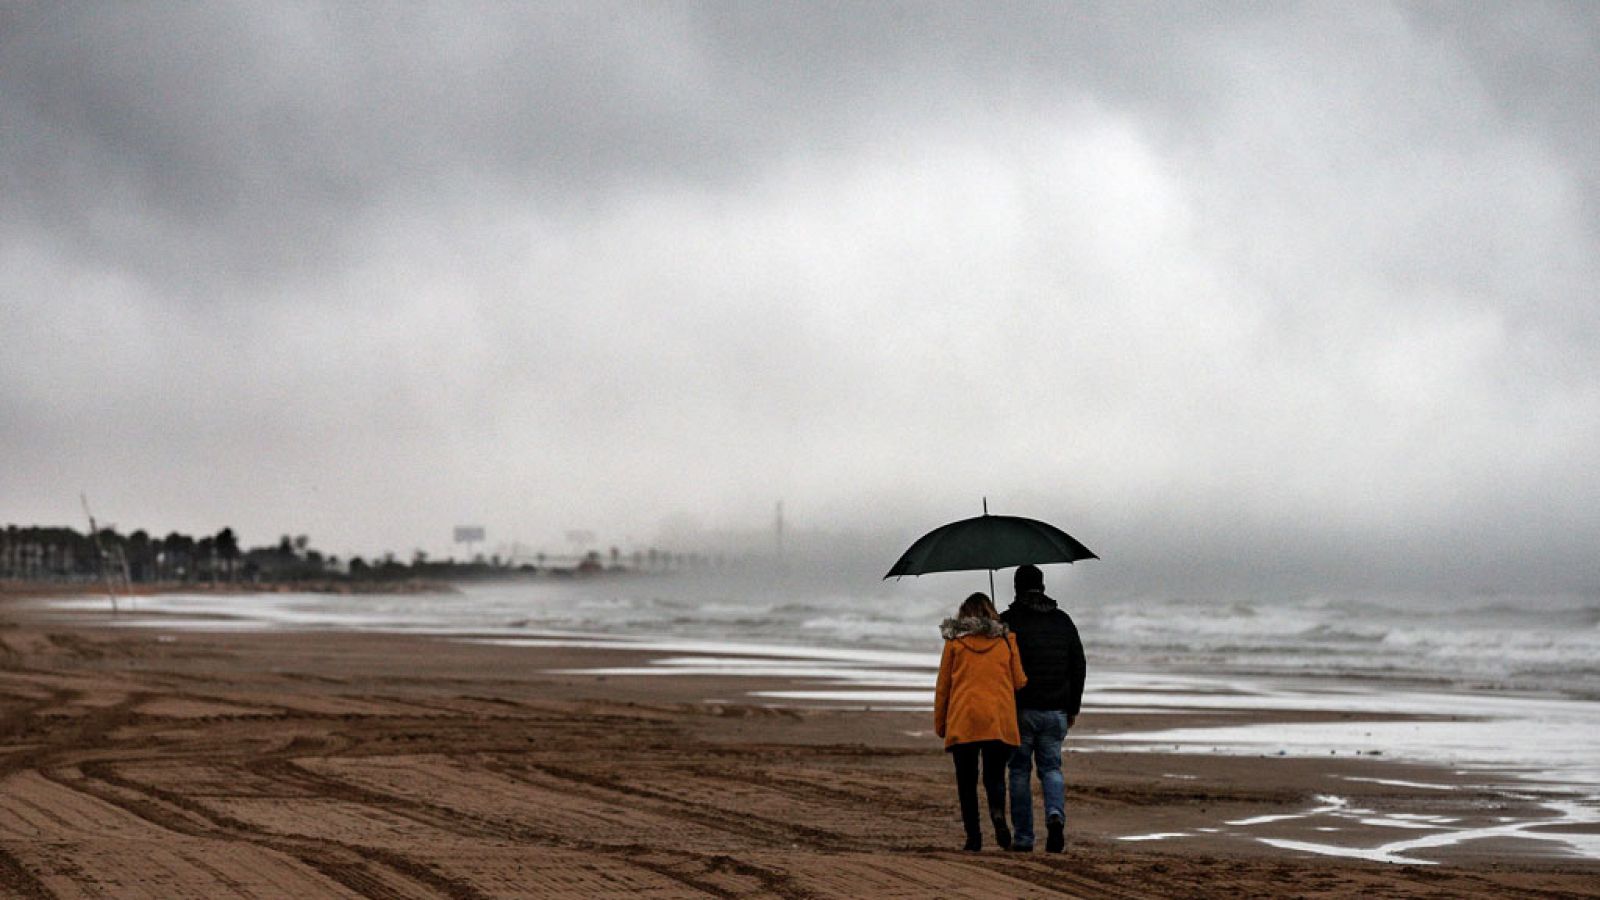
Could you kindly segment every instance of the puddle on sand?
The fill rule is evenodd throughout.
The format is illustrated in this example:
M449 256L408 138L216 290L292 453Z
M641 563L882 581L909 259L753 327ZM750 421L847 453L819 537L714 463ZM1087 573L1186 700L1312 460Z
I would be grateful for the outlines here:
M1088 748L1120 751L1307 758L1376 756L1443 766L1469 780L1456 784L1377 777L1344 776L1352 780L1412 791L1489 791L1530 812L1519 816L1464 815L1459 818L1373 812L1327 801L1296 814L1254 817L1226 823L1221 834L1289 850L1397 863L1426 864L1442 850L1482 840L1540 841L1551 852L1600 860L1600 765L1593 749L1600 740L1600 703L1542 695L1400 690L1268 681L1242 686L1235 680L1225 685L1236 693L1199 693L1153 681L1096 696L1103 701L1120 701L1136 692L1148 702L1174 707L1341 712L1341 720L1259 721L1085 736ZM1164 834L1128 836L1141 841L1173 839ZM1191 829L1183 837L1206 834Z
M1589 858L1600 858L1600 833L1595 833L1600 821L1600 809L1589 803L1573 800L1545 800L1540 804L1552 815L1537 817L1496 816L1479 825L1463 824L1460 817L1407 813L1384 813L1353 806L1343 797L1324 795L1316 798L1319 804L1298 813L1265 815L1226 821L1221 828L1207 827L1181 832L1164 832L1120 837L1123 841L1148 842L1206 835L1221 835L1259 842L1279 849L1397 864L1432 865L1438 862L1417 854L1482 840L1514 838L1561 844L1566 852ZM1250 831L1263 825L1281 826L1286 823L1301 823L1318 833L1365 835L1370 842L1373 827L1429 832L1400 840L1355 844L1263 836Z
M1345 781L1372 783L1389 786L1446 791L1460 790L1460 785L1440 784L1394 779L1354 776L1342 776Z
M1296 813L1294 814L1284 814L1264 815L1224 822L1230 826L1249 826L1258 825L1301 818L1304 814Z

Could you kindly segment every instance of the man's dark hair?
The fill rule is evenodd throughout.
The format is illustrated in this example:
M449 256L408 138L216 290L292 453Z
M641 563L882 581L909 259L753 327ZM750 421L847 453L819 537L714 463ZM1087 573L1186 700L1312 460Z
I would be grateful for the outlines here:
M1042 572L1038 567L1030 564L1024 564L1016 569L1014 580L1015 591L1018 595L1031 591L1041 591L1044 587L1044 580Z

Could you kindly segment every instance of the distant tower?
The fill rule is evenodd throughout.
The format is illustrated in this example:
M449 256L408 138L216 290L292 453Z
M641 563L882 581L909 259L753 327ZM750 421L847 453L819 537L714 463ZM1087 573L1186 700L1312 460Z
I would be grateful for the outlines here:
M784 533L783 504L780 499L776 504L775 527L775 546L778 559L782 560L784 552L783 541Z

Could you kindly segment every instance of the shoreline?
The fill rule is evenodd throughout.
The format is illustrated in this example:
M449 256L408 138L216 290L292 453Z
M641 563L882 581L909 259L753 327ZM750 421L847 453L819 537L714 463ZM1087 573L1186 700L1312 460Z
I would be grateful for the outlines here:
M671 571L644 571L625 569L602 569L586 571L575 568L550 567L535 572L508 571L485 575L444 578L417 576L403 578L327 576L285 581L244 582L236 581L153 581L126 583L110 592L101 581L29 580L0 577L0 604L11 600L50 597L103 597L109 602L112 593L120 599L179 594L238 596L304 593L322 595L403 595L425 593L457 594L469 586L530 583L563 583L594 579L650 578L672 575Z
M0 888L20 896L75 896L152 882L199 891L222 871L257 894L509 896L650 893L677 896L850 896L895 890L963 896L1136 895L1235 896L1325 893L1593 896L1600 863L1563 854L1537 821L1524 832L1492 833L1502 819L1539 820L1549 800L1535 785L1509 795L1478 775L1372 757L1276 758L1093 750L1095 736L1157 727L1304 720L1339 722L1341 714L1260 710L1088 711L1067 746L1068 854L961 854L952 778L924 713L767 704L749 692L792 689L795 679L781 675L613 674L656 664L661 650L501 646L430 636L327 631L227 633L113 627L33 615L24 606L0 604L0 778ZM1306 850L1315 844L1364 851L1448 829L1482 828L1477 840L1413 848L1388 864Z
M423 593L458 593L460 588L453 583L423 579L365 580L311 579L306 581L252 584L233 582L141 582L124 585L113 592L96 582L47 582L0 580L0 602L51 597L98 597L110 604L113 594L119 601L144 597L180 594L235 596L294 593L353 595L397 595Z

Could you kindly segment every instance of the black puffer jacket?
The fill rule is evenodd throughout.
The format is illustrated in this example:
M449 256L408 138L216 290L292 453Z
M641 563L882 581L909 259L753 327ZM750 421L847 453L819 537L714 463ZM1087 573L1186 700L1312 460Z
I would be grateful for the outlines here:
M1016 694L1019 708L1027 709L1057 710L1076 716L1079 712L1086 671L1086 662L1079 634L1069 615L1058 608L1055 602L1041 591L1033 591L1017 597L1000 617L1016 636L1027 685Z

